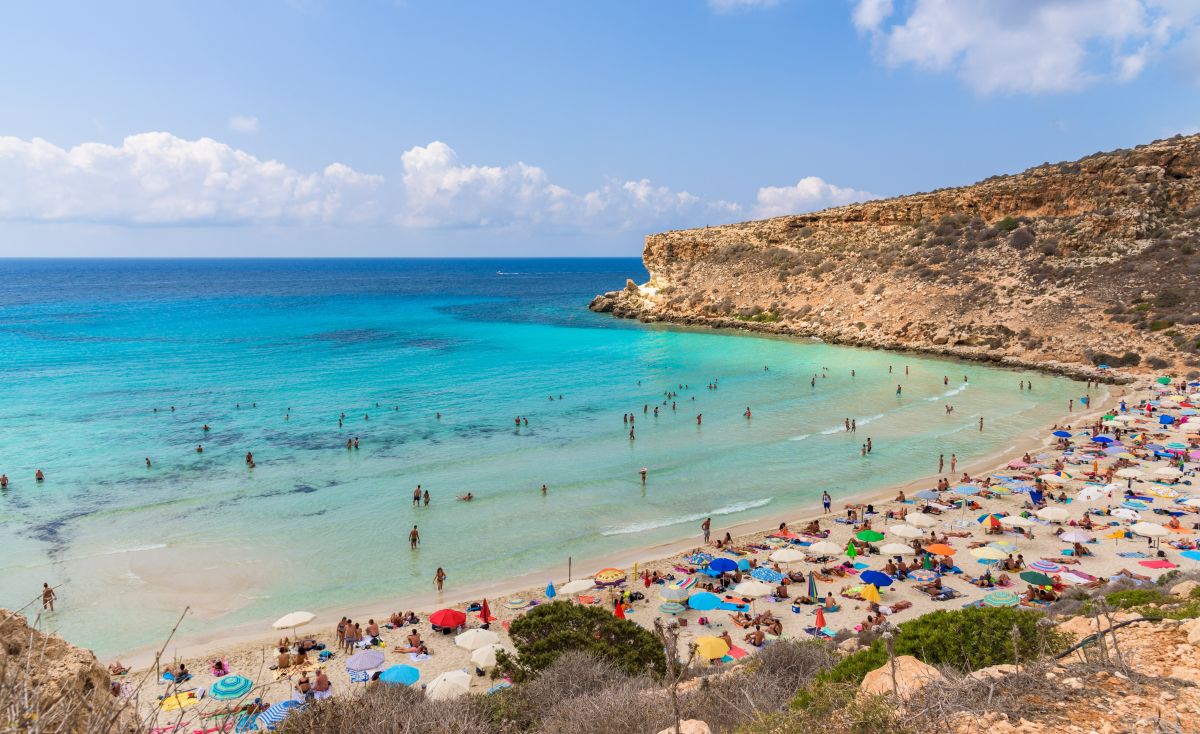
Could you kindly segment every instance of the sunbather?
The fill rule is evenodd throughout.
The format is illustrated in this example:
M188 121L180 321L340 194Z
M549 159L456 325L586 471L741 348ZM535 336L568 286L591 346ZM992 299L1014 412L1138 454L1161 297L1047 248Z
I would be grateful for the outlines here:
M130 668L124 665L118 660L111 663L108 667L110 674L118 676L123 675L129 672Z

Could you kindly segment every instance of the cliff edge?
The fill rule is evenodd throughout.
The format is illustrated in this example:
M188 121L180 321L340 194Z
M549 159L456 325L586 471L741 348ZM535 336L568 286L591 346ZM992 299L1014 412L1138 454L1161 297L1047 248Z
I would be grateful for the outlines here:
M914 350L1092 375L1101 363L1126 372L1200 373L1200 134L1033 168L970 185L828 209L820 212L646 236L643 258L651 280L595 297L589 308L627 318L748 329L821 338L826 341L879 348Z

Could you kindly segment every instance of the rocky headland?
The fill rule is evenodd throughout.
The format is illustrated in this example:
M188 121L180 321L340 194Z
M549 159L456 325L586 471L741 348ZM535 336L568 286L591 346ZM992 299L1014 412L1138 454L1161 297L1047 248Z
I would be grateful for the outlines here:
M624 318L745 329L818 338L834 343L942 354L1093 377L1164 371L1195 376L1200 369L1200 134L1085 157L1074 162L1046 163L1014 175L997 176L972 185L833 208L814 213L648 235L642 255L651 280L595 297L589 308Z

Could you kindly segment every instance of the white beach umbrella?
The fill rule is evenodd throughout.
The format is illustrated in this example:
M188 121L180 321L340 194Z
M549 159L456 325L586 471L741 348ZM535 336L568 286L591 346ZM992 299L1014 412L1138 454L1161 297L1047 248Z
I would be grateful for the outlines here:
M1178 478L1183 474L1180 470L1174 467L1167 466L1158 468L1154 472L1155 475L1169 478Z
M1200 497L1189 497L1178 502L1178 504L1187 506L1192 507L1200 506Z
M1134 533L1141 536L1153 538L1166 536L1170 533L1166 528L1159 524L1148 522L1138 522L1131 526L1130 530Z
M812 554L817 556L832 555L838 555L843 551L843 547L828 540L822 540L811 545L808 550Z
M787 547L775 551L769 555L770 560L780 563L790 563L804 560L806 556L804 552L792 547Z
M282 630L287 629L291 629L295 638L295 629L309 623L315 618L315 614L305 611L295 611L281 617L272 624L272 628Z
M912 539L924 537L924 531L920 528L909 525L897 525L889 528L888 532L897 536Z
M769 595L773 593L775 589L773 586L757 580L748 580L740 583L735 586L733 590L735 594L742 596L755 598Z
M1070 481L1069 478L1056 474L1048 473L1046 474L1042 474L1039 478L1046 484L1064 485Z
M1137 511L1131 508L1120 507L1112 510L1110 514L1116 517L1128 520L1136 520L1140 519L1140 513Z
M1035 513L1039 518L1052 522L1064 522L1069 518L1070 514L1066 509L1058 507L1046 507L1039 510Z
M672 584L663 587L660 591L660 598L666 601L680 601L685 600L689 597L691 592L690 588L685 588Z
M469 674L460 670L446 672L439 675L428 684L425 689L426 696L433 700L446 700L463 696L469 692L471 678Z
M1037 523L1025 517L1018 515L1012 515L1000 517L1001 524L1012 527L1031 527L1036 525Z
M1103 498L1107 496L1107 491L1105 488L1092 485L1085 487L1077 493L1076 498L1081 501L1088 502L1094 501Z
M937 525L940 521L932 516L922 513L909 514L906 518L906 522L910 525L920 528L929 528Z
M485 670L489 670L495 667L497 663L496 657L498 652L505 649L503 646L493 643L476 649L471 653L470 660L479 668Z
M995 548L986 546L969 549L969 553L974 557L983 560L1003 560L1009 555Z
M572 595L581 593L595 588L595 583L593 579L587 578L570 581L558 588L560 594Z
M470 629L454 637L454 642L456 646L469 650L473 650L499 642L499 636L494 632L480 628Z
M890 543L880 547L880 552L884 555L890 556L903 555L915 555L916 551L910 546L899 543Z
M1109 420L1105 420L1101 423L1105 426L1110 427L1122 427L1125 425L1122 421L1115 419L1111 419Z

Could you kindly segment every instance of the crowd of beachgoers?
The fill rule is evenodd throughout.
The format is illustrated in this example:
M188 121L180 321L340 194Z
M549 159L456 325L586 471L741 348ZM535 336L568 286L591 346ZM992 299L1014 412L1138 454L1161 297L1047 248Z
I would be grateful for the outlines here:
M506 632L513 619L551 600L598 606L648 628L656 618L670 617L681 625L681 639L714 666L730 666L777 640L826 638L895 623L937 609L977 605L1044 609L1071 587L1097 588L1115 579L1148 584L1168 570L1200 566L1200 484L1195 476L1200 460L1200 383L1163 378L1123 388L1070 423L1051 427L1038 448L1009 457L1003 465L981 475L948 474L909 496L898 490L873 500L835 501L827 496L822 513L748 534L714 533L709 519L701 522L695 549L628 568L600 568L590 576L505 595L426 610L383 609L368 619L322 618L307 612L292 612L274 623L279 635L269 641L214 644L190 660L162 658L150 668L128 671L118 660L111 663L115 696L136 696L139 710L181 730L221 730L229 721L268 726L314 699L350 695L360 686L405 685L421 688L431 699L488 693L509 684L491 675L498 650L513 650Z

